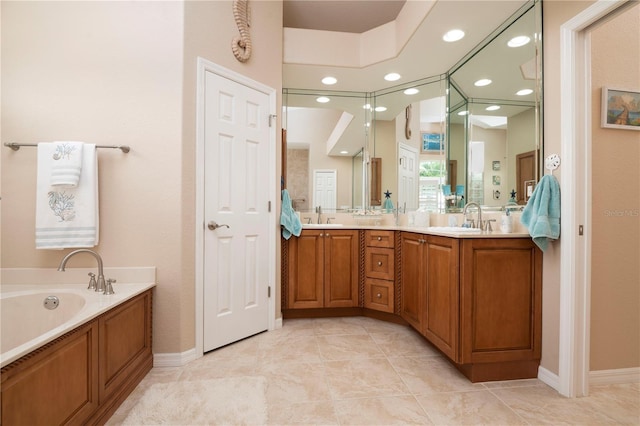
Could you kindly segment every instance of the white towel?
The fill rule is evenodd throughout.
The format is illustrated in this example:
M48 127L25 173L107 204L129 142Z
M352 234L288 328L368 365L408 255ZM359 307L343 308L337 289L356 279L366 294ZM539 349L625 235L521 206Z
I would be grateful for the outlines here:
M83 158L83 142L54 142L54 151L52 155L51 180L51 185L58 186L63 186L76 187L79 182L82 168Z
M97 245L99 240L98 199L98 169L96 149L94 144L84 144L83 151L82 171L77 187L71 187L51 186L51 172L55 147L53 143L38 143L36 203L36 249L51 249L93 247Z

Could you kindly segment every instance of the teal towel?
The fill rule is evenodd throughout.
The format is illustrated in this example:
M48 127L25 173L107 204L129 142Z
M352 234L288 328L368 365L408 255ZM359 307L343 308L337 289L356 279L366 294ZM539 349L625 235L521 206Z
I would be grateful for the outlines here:
M299 236L302 229L302 225L298 216L292 206L291 200L288 192L285 188L282 192L282 202L280 223L282 226L282 236L288 240L292 235Z
M523 211L521 219L521 223L526 226L535 244L544 252L548 245L548 241L558 239L560 234L560 190L558 182L553 175L544 175L535 188L533 193Z

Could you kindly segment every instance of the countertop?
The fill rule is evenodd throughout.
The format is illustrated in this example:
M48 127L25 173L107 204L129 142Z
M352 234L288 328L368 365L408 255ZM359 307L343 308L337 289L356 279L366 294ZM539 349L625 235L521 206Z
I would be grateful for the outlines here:
M530 238L529 232L522 232L502 233L499 229L489 232L474 230L465 230L455 227L437 226L423 227L396 225L366 225L344 224L302 224L302 230L338 230L342 229L357 230L378 230L401 231L456 238Z

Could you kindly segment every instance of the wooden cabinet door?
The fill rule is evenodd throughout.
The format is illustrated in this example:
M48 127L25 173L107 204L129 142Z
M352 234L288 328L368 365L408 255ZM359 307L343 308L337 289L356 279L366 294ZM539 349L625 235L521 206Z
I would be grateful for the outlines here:
M291 238L288 242L289 246L288 273L288 308L322 308L324 301L324 230L303 230L299 237Z
M357 230L332 230L324 230L324 307L353 307L358 306L359 240Z
M100 335L99 339L100 359L100 403L111 397L114 392L121 392L123 386L127 386L138 369L147 364L150 371L152 364L152 291L148 290L105 314L99 318Z
M530 238L516 239L495 239L467 239L462 241L461 272L461 362L465 364L471 363L539 360L541 353L541 287L542 255Z
M424 246L427 261L425 270L426 298L424 334L428 339L452 360L457 361L458 353L459 323L459 239L429 236Z
M401 253L401 265L400 284L401 286L400 315L404 319L417 330L422 333L423 332L424 300L425 288L423 280L423 273L424 255L423 244L425 236L418 234L403 232L401 235L400 247Z
M20 362L11 364L2 370L1 403L1 425L32 425L85 424L87 419L98 409L99 403L98 380L98 328L97 321L92 321L68 334L65 338L57 339L31 354Z

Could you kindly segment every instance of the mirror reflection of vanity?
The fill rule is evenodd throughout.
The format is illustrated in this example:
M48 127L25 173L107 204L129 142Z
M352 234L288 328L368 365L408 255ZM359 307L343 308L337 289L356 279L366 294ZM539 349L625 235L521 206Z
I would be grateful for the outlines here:
M287 158L284 179L296 210L305 211L321 204L325 210L383 208L387 192L393 206L412 210L420 208L435 212L458 211L466 202L475 201L487 208L501 208L510 202L525 203L527 185L531 188L540 177L541 121L541 1L528 3L488 36L483 43L463 57L444 74L429 77L373 92L356 92L283 89L283 126L286 130ZM530 39L521 46L509 47L507 43L517 36L526 36ZM482 78L491 80L490 84L480 87L476 82ZM531 90L527 95L515 95L522 89ZM317 102L320 97L329 98L327 103ZM326 201L324 193L336 201Z

